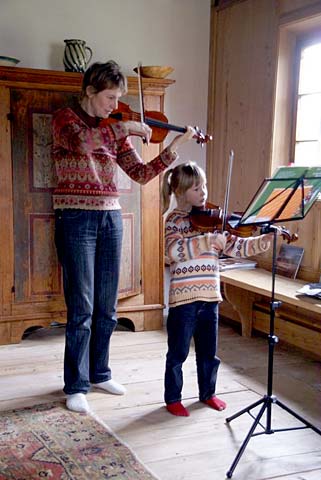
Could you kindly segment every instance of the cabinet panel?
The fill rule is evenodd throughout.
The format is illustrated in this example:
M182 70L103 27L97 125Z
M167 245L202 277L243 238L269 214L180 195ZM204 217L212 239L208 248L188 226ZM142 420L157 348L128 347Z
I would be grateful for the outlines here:
M36 298L40 300L45 298L50 303L50 297L57 295L62 296L62 289L61 274L54 246L54 218L52 206L52 190L55 184L54 168L50 153L52 143L51 126L51 114L54 110L74 101L73 95L69 93L21 89L11 89L10 93L11 111L13 191L14 262L14 302L29 302Z
M57 259L54 242L54 214L50 213L44 214L32 213L27 215L28 222L29 244L29 249L26 253L29 266L28 271L27 285L29 290L26 298L19 298L22 289L15 288L15 301L29 300L35 297L49 297L55 295L62 295L61 269ZM22 262L15 261L15 284L18 288L22 283L18 275L24 270L20 267L26 262ZM15 259L20 256L19 244L23 243L15 238Z
M52 135L51 130L52 112L60 107L74 104L77 100L76 96L67 92L55 92L43 90L11 89L13 182L14 214L15 298L15 302L31 302L36 296L38 300L45 298L48 303L54 295L62 295L61 273L54 245L54 223L52 205L52 191L56 183L54 165L51 155ZM122 209L124 217L124 235L119 294L120 298L139 293L141 281L139 265L140 251L140 187L129 179L119 168L116 179L120 189Z

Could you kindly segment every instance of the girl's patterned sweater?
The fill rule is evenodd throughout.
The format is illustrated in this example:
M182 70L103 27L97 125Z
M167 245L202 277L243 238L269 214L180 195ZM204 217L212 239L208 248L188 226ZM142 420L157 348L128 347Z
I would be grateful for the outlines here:
M114 181L117 165L132 179L141 184L147 183L170 165L177 158L177 154L166 149L154 159L145 165L127 137L131 135L125 122L119 122L104 126L100 126L100 119L91 117L78 106L72 109L68 107L58 110L53 117L53 155L55 162L57 177L57 187L54 191L53 199L54 209L75 208L94 210L103 210L120 209L118 189Z
M220 290L219 257L221 253L234 257L249 257L266 251L270 248L271 234L265 234L255 237L242 238L232 235L227 232L221 233L208 233L202 234L194 229L189 220L189 213L176 208L167 216L165 224L165 253L170 266L169 306L172 307L197 301L222 301Z

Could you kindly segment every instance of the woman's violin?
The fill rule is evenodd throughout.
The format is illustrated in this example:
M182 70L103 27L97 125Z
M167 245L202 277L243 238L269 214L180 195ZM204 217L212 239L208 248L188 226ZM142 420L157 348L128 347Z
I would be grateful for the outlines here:
M162 112L154 111L146 111L144 114L144 122L151 127L152 131L150 142L158 144L162 142L170 131L175 131L181 133L185 133L187 128L169 124L166 116ZM102 120L101 124L108 124L119 121L141 121L141 114L133 111L126 103L120 102L118 104L118 108L111 113L107 119ZM195 127L196 133L194 137L198 143L202 145L213 139L212 136L204 133L197 127Z
M241 218L242 214L237 212L231 214L227 214L225 221L222 209L218 206L207 202L204 208L193 207L190 213L190 221L194 229L204 233L208 232L223 231L223 230L227 231L233 235L244 238L252 236L255 231L256 231L257 227L252 225L244 225L234 228L229 225L229 220L237 220ZM283 225L281 228L281 237L289 243L299 240L297 234L291 234Z

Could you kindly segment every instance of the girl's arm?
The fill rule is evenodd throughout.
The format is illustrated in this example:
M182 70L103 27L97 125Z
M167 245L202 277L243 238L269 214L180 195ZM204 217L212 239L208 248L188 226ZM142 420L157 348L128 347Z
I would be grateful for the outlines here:
M263 234L259 236L243 238L230 235L227 239L225 247L223 250L223 253L229 256L234 257L248 257L256 255L260 253L266 252L270 248L273 238L273 234L269 233L267 234Z
M213 254L213 249L210 240L210 234L195 235L195 230L193 235L193 230L188 219L181 218L179 219L175 217L175 213L171 213L165 224L165 254L171 264L172 263L185 262L206 253Z

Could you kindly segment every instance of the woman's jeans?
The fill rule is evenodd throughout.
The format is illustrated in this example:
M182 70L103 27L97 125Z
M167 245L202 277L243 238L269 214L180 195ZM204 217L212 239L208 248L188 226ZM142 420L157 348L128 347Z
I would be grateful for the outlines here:
M211 302L195 301L195 302L170 308L167 320L168 344L168 350L166 358L165 385L165 403L168 404L181 401L181 395L183 384L183 379L182 366L188 355L192 337L194 338L196 358L199 398L202 401L211 398L215 393L217 375L220 359L216 356L218 327L218 302Z
M87 393L91 384L100 383L111 379L111 371L109 367L109 350L110 338L117 324L116 311L120 264L122 237L122 219L120 210L98 211L75 209L65 209L55 211L56 218L55 239L58 257L63 269L63 280L65 300L67 308L67 317L64 368L64 390L65 394Z

